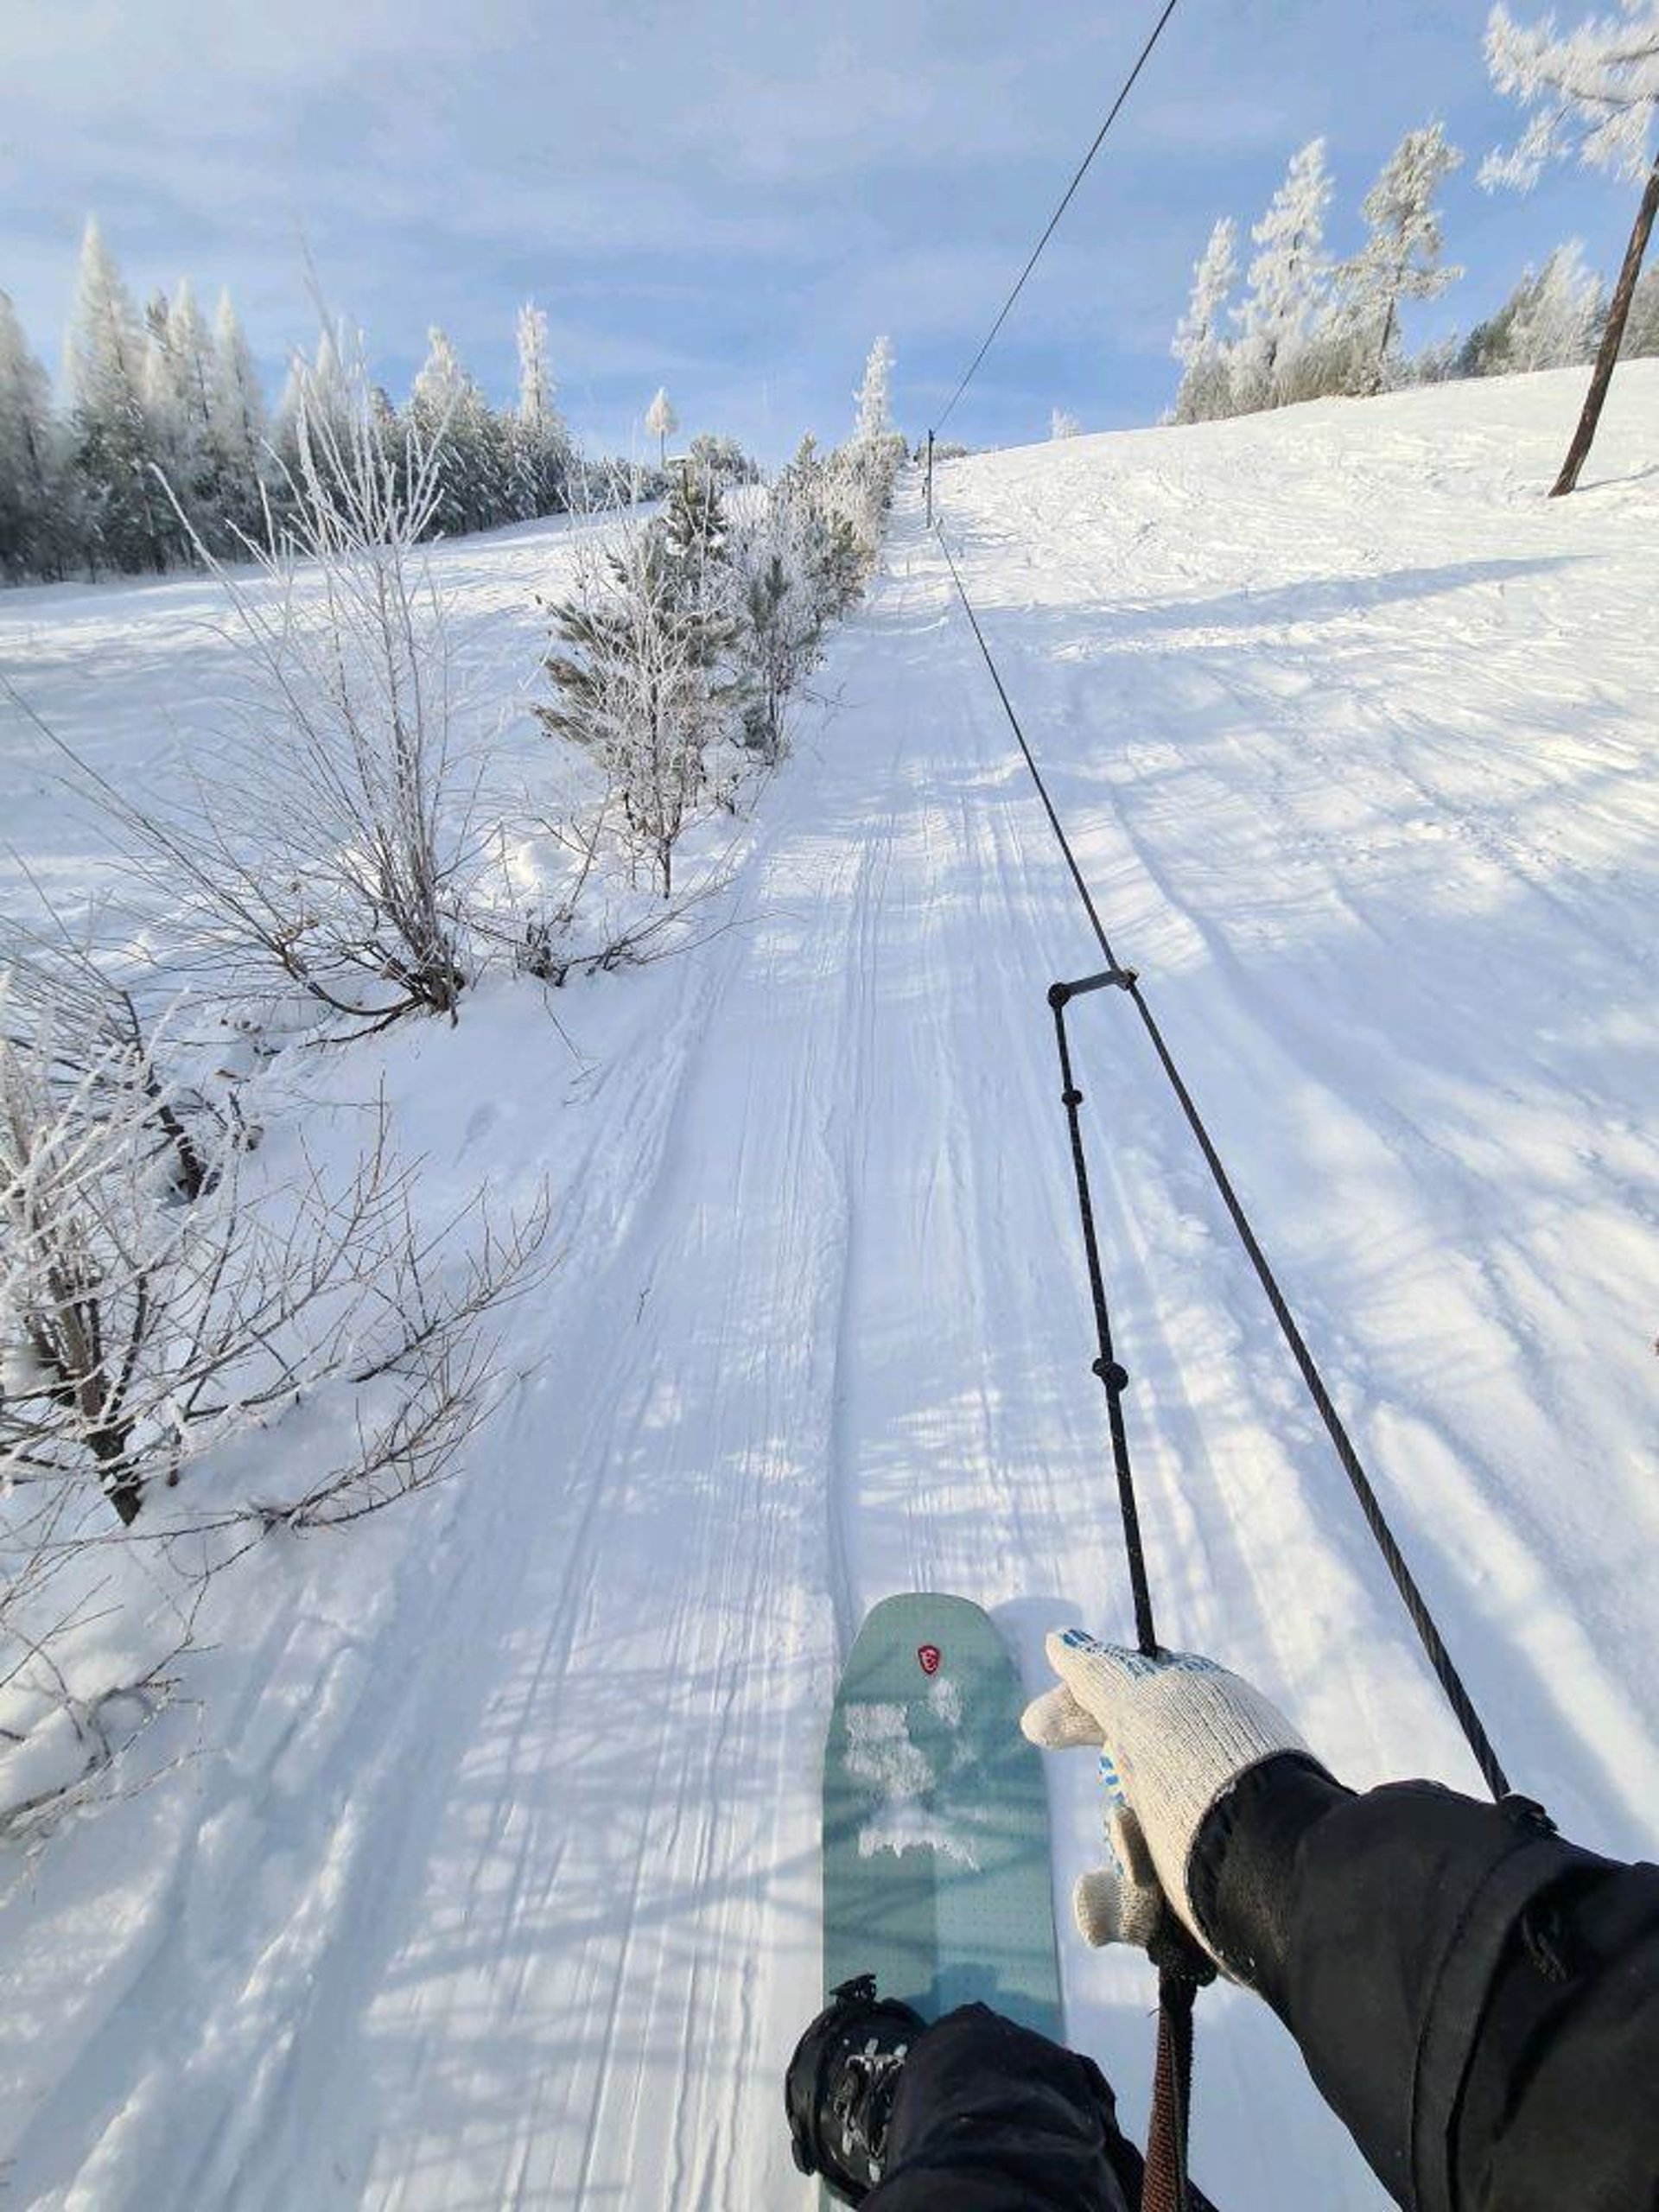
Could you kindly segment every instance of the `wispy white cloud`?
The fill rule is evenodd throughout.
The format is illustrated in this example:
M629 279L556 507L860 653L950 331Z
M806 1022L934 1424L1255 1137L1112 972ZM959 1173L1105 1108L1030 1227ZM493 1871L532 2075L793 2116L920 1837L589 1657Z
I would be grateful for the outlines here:
M304 265L308 248L331 298L366 327L389 382L412 372L429 321L442 321L487 383L507 388L512 308L532 293L550 309L566 386L620 436L659 379L674 378L685 419L766 421L786 443L790 408L836 431L869 336L886 327L900 350L899 399L923 400L954 382L1150 24L1153 9L1069 0L1012 11L998 0L842 0L835 11L787 10L749 0L20 0L0 16L0 76L12 96L0 148L0 274L40 345L51 349L70 301L75 236L93 207L141 293L188 270L203 289L230 283L268 365L309 327ZM1438 111L1471 145L1501 133L1478 54L1479 4L1460 11L1410 0L1375 26L1320 0L1213 0L1180 11L1012 326L972 427L995 436L1068 404L1087 419L1149 419L1167 396L1163 343L1212 217L1256 213L1294 144L1328 131L1345 216L1398 132ZM1478 208L1498 289L1564 228L1597 238L1592 184L1559 219L1520 207Z

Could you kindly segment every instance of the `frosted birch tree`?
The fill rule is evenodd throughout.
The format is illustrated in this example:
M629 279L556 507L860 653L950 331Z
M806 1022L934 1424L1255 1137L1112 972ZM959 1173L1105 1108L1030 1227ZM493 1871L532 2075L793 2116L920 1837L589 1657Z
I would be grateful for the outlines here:
M1526 129L1509 154L1491 156L1480 172L1483 183L1529 188L1551 159L1573 160L1643 186L1636 218L1613 293L1584 407L1551 497L1573 491L1592 447L1659 206L1659 156L1653 146L1655 114L1659 109L1659 0L1624 0L1617 14L1587 18L1569 32L1560 33L1551 16L1536 25L1522 25L1502 3L1492 8L1484 47L1492 84L1531 111Z
M1211 419L1233 412L1230 350L1223 333L1228 302L1236 276L1236 226L1230 217L1216 222L1203 255L1194 267L1193 285L1187 308L1172 342L1172 352L1184 370L1173 410L1175 422L1186 423Z
M1368 232L1365 245L1337 274L1344 314L1359 357L1355 377L1358 390L1374 394L1384 386L1397 349L1402 302L1438 298L1462 272L1457 267L1442 265L1443 230L1435 197L1446 177L1460 164L1463 156L1448 142L1439 122L1406 133L1361 205Z
M1237 315L1241 329L1237 349L1238 378L1246 405L1269 406L1280 403L1290 388L1291 374L1325 307L1329 266L1324 250L1324 218L1333 188L1325 161L1325 138L1317 137L1293 156L1283 181L1262 221L1252 228L1251 237L1258 250L1249 270L1249 292Z
M667 439L679 428L677 416L664 387L659 387L648 409L645 419L645 427L648 435L658 436L659 442L659 466L665 470Z

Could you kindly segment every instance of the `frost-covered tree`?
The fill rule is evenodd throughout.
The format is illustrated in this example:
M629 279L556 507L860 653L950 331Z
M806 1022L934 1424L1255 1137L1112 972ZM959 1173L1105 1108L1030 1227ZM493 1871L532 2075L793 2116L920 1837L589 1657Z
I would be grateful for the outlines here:
M885 335L877 337L868 354L861 382L855 397L857 409L855 434L857 440L871 442L882 438L893 430L891 383L894 356L890 340Z
M212 397L214 372L213 346L188 279L181 279L171 301L159 294L147 310L148 340L144 362L144 392L154 459L190 529L211 538L216 532L219 493L212 447ZM169 531L170 551L181 557L188 550L176 527Z
M88 220L82 245L78 295L68 340L73 464L81 488L91 564L128 569L164 567L171 518L151 467L156 456L144 393L145 334L94 218Z
M410 391L410 416L416 434L428 450L448 456L448 467L440 462L440 474L446 485L435 517L437 526L453 533L465 528L463 493L460 480L465 467L464 431L459 421L468 378L445 331L435 325L429 329L429 351Z
M666 441L678 429L678 418L664 387L659 387L645 414L645 425L647 434L657 436L659 442L659 467L666 467Z
M1406 133L1361 205L1369 235L1363 246L1338 273L1343 312L1357 351L1357 388L1375 393L1388 381L1398 343L1402 303L1438 298L1462 271L1442 264L1443 237L1440 215L1433 202L1445 179L1462 161L1438 122Z
M69 488L64 482L58 433L53 419L49 380L43 366L29 349L10 296L0 291L0 575L12 579L61 574L69 549L63 505Z
M1211 419L1233 412L1231 347L1222 334L1227 304L1236 275L1236 228L1230 217L1216 222L1203 255L1194 267L1194 281L1188 307L1172 342L1172 351L1184 370L1173 410L1173 419L1179 423Z
M709 563L687 563L675 557L661 525L620 531L620 543L601 547L590 538L579 545L572 597L551 609L556 647L545 662L555 698L536 710L548 728L580 744L594 759L624 818L630 849L648 864L664 900L673 894L675 850L710 783L711 754L733 722L740 691L731 658L736 636L728 580Z
M487 405L480 387L461 363L447 334L435 325L429 333L429 354L415 381L410 403L410 419L422 446L437 455L442 489L434 523L447 534L457 534L491 526L509 512L509 460L502 427Z
M527 520L555 511L564 505L569 456L569 436L555 403L555 386L549 365L547 315L531 302L519 309L517 328L519 378L518 404L509 428L511 509L518 519Z
M699 469L690 461L677 463L660 524L670 555L686 569L696 569L723 556L729 527L716 476Z
M1630 238L1608 308L1602 340L1582 412L1551 496L1573 491L1592 446L1659 206L1659 157L1653 146L1654 118L1659 109L1659 0L1624 0L1618 14L1587 18L1574 29L1561 34L1550 16L1537 25L1522 25L1499 3L1487 21L1486 58L1494 86L1533 111L1520 140L1509 155L1493 155L1482 168L1482 182L1530 188L1548 160L1573 159L1643 186Z
M200 448L206 445L211 417L214 362L213 340L188 278L181 278L170 304L167 324L170 372L180 410L193 444Z
M744 451L735 438L721 434L699 433L690 442L690 458L696 469L716 482L736 486L760 482L762 472L758 463Z
M1262 221L1251 229L1258 251L1249 269L1249 293L1237 313L1241 333L1236 349L1237 372L1247 405L1278 404L1290 388L1293 371L1325 307L1329 266L1324 250L1324 220L1332 188L1325 158L1325 139L1318 137L1294 155L1284 179Z
M321 333L312 361L297 352L290 361L276 414L274 435L278 482L277 505L285 513L296 503L296 491L314 465L324 465L329 451L347 449L353 437L360 410L354 397L353 348L340 331L327 324Z
M787 713L791 697L816 660L824 623L844 604L833 573L837 564L833 529L815 498L816 477L809 457L808 465L787 467L760 501L748 503L732 536L728 556L736 582L742 683L741 699L742 741L770 765L781 758L787 747Z
M1049 435L1051 441L1066 440L1081 435L1081 423L1076 415L1058 406L1052 409Z
M1602 305L1599 277L1584 265L1580 243L1573 240L1554 250L1535 278L1530 272L1513 301L1503 367L1518 372L1572 365L1588 360L1594 347L1596 326Z
M1623 353L1630 357L1659 355L1659 269L1650 269L1643 275L1637 285L1624 332Z
M213 351L208 395L208 454L213 477L217 529L213 542L219 550L233 547L259 529L262 514L261 488L269 433L263 396L250 348L228 292L221 292L214 319Z

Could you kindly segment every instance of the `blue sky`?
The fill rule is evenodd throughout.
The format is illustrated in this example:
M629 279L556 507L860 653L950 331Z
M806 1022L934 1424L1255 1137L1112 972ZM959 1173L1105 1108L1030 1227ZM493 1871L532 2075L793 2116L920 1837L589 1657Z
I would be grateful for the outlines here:
M328 300L365 329L376 372L401 397L438 321L493 396L511 390L513 312L526 296L548 309L563 405L590 440L624 446L658 383L667 383L686 429L724 429L774 458L805 428L839 436L870 337L892 334L900 421L918 433L944 404L1155 17L1154 1L854 0L806 10L736 0L10 0L0 18L0 74L13 96L0 130L0 275L36 346L55 366L83 217L93 209L136 294L189 275L207 303L228 283L273 385L289 346L314 327L304 266L308 251ZM1558 169L1529 198L1480 192L1473 170L1516 119L1487 89L1480 48L1484 0L1398 0L1374 12L1357 0L1185 0L1007 327L950 428L974 444L1043 435L1055 404L1097 429L1154 421L1173 390L1167 342L1211 220L1259 214L1294 149L1322 130L1337 180L1332 243L1354 243L1358 199L1402 130L1438 114L1471 159L1446 191L1450 257L1470 273L1419 321L1419 335L1477 321L1552 245L1576 234L1604 273L1615 268L1635 207L1632 188Z

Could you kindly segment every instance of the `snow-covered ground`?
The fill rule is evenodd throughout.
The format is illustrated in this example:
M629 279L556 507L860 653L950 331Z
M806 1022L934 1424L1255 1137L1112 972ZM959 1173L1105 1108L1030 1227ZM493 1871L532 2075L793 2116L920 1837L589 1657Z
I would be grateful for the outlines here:
M796 756L764 795L721 930L676 960L557 994L496 984L462 1010L307 1071L313 1115L385 1088L436 1205L485 1179L506 1198L550 1179L560 1267L511 1325L515 1386L464 1479L350 1535L272 1546L223 1583L183 1764L55 1844L0 1910L10 1988L0 2044L9 2202L80 2207L805 2207L780 2125L779 2068L817 1996L817 1767L840 1640L881 1595L934 1584L990 1605L1037 1682L1046 1626L1130 1627L1044 989L1097 963L1091 938L908 488L868 607L842 631ZM1659 741L1652 549L1659 506L1659 363L1622 367L1585 491L1543 499L1580 392L1574 372L1005 453L942 471L944 516L988 635L1122 955L1138 967L1511 1774L1586 1843L1652 1851L1659 1604L1654 1335L1659 1325ZM1473 1775L1137 1025L1109 994L1073 1014L1160 1628L1260 1680L1347 1779ZM35 703L113 774L136 777L223 689L200 584L0 598L0 658ZM1232 2212L1382 2202L1275 2024L1247 1996L1212 1992L1201 2004L1194 2169ZM532 527L439 552L501 694L527 678L563 556L557 531ZM1152 2041L1144 1967L1063 1942L1070 2026L1143 2120ZM51 799L36 740L11 722L0 734L7 833L63 891L97 875L93 840ZM1098 1813L1087 1759L1053 1770L1057 1898L1092 1852Z

